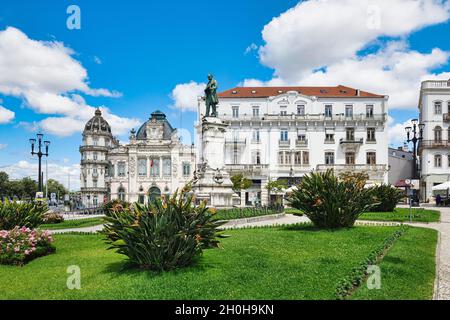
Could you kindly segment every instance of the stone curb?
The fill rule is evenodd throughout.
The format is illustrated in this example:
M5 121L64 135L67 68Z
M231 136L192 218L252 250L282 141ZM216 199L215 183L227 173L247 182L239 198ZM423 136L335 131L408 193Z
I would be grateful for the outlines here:
M280 214L266 215L262 216L252 217L239 219L227 220L221 220L226 222L223 226L223 227L227 227L243 225L244 224L258 222L271 220L280 219L286 216L285 212Z
M441 249L441 233L442 232L438 231L438 239L436 249L436 273L434 285L433 300L439 300L440 296L439 294L440 286L440 275L441 259L440 255Z

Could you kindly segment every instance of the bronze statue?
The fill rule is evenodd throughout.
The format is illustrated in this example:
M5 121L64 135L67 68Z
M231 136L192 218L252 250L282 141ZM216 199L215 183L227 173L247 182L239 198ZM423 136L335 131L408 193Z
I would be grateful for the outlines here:
M218 116L217 111L217 106L219 102L217 95L217 91L218 85L217 81L213 78L213 75L209 74L208 76L208 80L209 80L204 92L205 92L206 116L207 117L216 117ZM212 108L212 113L211 111Z

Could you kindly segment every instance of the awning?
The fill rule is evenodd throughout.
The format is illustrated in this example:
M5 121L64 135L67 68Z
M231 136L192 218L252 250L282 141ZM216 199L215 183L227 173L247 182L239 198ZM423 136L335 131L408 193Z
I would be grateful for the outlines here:
M450 181L447 181L447 182L437 185L433 187L432 188L433 191L445 191L449 189L450 189Z

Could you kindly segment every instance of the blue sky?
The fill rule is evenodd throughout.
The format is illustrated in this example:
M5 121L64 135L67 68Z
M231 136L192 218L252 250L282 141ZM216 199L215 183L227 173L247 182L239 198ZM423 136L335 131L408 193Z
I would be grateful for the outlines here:
M177 1L145 1L133 0L123 1L3 0L0 9L0 33L13 26L32 40L61 42L74 51L69 55L84 68L88 75L86 82L90 88L121 92L121 97L99 96L78 92L89 106L106 106L114 115L143 123L156 108L166 112L173 126L191 129L196 114L187 110L181 115L180 109L172 106L177 102L171 96L172 90L179 84L195 83L199 89L209 72L213 72L223 90L240 84L312 84L347 85L358 84L362 90L385 89L380 84L366 83L362 80L342 77L340 61L363 58L371 54L383 56L389 64L393 57L386 58L381 52L393 42L401 43L404 47L397 50L405 55L417 51L425 60L435 47L443 52L425 68L413 65L421 77L423 73L447 75L449 69L446 51L450 51L450 29L448 23L448 7L446 3L437 3L435 7L426 9L430 15L443 17L419 21L416 26L406 25L404 29L398 30L384 22L381 32L349 34L348 46L360 45L354 56L340 56L339 45L327 40L333 37L333 31L340 27L347 31L340 21L336 11L336 25L330 24L326 15L321 21L321 0L313 0L309 6L296 6L298 1L279 0ZM31 126L51 116L62 116L58 113L44 112L37 107L30 107L30 102L22 95L10 94L0 89L0 106L15 113L14 119L0 125L0 170L8 166L12 176L33 175L33 171L23 165L20 171L19 161L36 162L29 155L28 139L35 134ZM70 172L76 175L76 165L79 161L80 131L64 136L43 131L52 142L49 161L54 164L56 178L64 180L64 173ZM394 97L394 101L399 107L390 111L393 121L392 126L399 125L418 114L413 98ZM67 6L77 4L81 10L81 30L69 30L66 26ZM300 19L306 14L316 18L317 24L313 32L307 32L312 27L298 25L289 29L289 14ZM315 55L300 46L309 37L318 38L312 44L319 54L317 65L307 64ZM336 74L320 75L313 73L322 65L336 70ZM404 79L402 73L403 88L412 82L417 92L420 79ZM346 10L352 0L339 0L339 9ZM286 49L278 50L288 39L295 39ZM336 52L327 56L330 45L336 47ZM57 94L68 95L78 90L62 91ZM121 140L126 140L127 134L122 129ZM287 71L297 69L301 77ZM396 79L397 75L388 74L386 79ZM410 2L410 0L394 0L398 2ZM270 22L275 17L278 24ZM382 14L388 10L382 6ZM299 65L295 59L304 61ZM295 48L298 40L300 48ZM255 47L263 51L261 55Z

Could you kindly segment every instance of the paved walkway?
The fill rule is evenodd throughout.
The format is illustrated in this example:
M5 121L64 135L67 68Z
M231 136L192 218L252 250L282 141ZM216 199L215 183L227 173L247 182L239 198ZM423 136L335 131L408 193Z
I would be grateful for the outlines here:
M439 238L436 256L436 264L437 272L435 286L434 299L439 300L450 300L450 208L432 208L441 210L441 223L405 223L414 226L434 229L439 231ZM309 222L309 218L290 215L278 215L269 217L260 217L253 219L232 220L223 225L223 229L256 227L283 225L289 225L299 223ZM69 229L55 230L51 232L57 234L75 232L83 232L90 233L97 232L103 229L103 225ZM400 225L400 223L394 222L358 221L356 222L360 225Z

